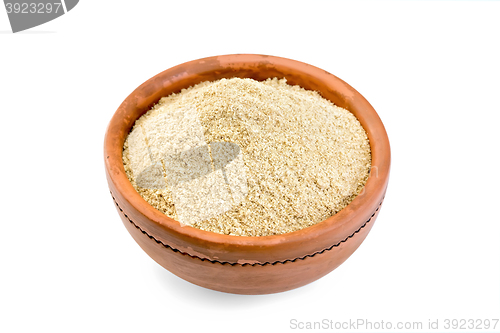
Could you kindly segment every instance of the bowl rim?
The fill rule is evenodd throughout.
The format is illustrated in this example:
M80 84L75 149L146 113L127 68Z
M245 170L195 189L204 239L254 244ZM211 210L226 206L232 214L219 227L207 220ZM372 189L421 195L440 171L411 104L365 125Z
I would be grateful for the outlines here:
M231 54L193 60L170 68L145 81L126 98L114 114L107 127L104 143L104 156L106 173L109 182L127 203L146 218L153 223L153 227L182 239L182 241L201 243L208 248L215 246L225 252L230 252L233 247L243 251L257 249L264 251L273 247L288 248L304 246L304 251L297 250L289 258L296 258L298 253L311 254L328 248L324 240L312 248L304 245L319 238L326 239L326 235L332 235L327 242L333 244L350 237L360 229L378 209L384 196L388 181L390 165L390 147L386 131L377 113L364 97L352 87L334 75L317 67L295 60L273 56L254 54ZM247 68L244 66L258 67L268 70L274 68L286 68L305 76L310 88L317 84L327 87L319 91L322 96L339 105L338 101L332 101L334 95L351 108L345 107L356 116L367 132L370 143L372 158L372 170L362 192L348 205L336 214L323 221L303 229L288 233L266 236L239 236L220 234L185 225L167 216L146 202L133 187L125 173L122 160L123 143L135 121L152 106L151 99L159 99L154 87L171 88L173 92L178 92L187 78L195 76L202 82L206 74L226 68L230 72L236 68ZM217 258L215 252L201 253L196 249L167 241L168 246L201 258ZM289 84L298 79L286 77Z

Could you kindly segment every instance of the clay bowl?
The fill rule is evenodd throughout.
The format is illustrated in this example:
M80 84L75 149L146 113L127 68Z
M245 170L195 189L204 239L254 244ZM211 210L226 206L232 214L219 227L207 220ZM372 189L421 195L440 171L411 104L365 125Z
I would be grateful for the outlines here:
M212 57L191 61L166 70L143 83L124 100L109 123L105 138L104 153L106 174L110 191L119 214L128 231L145 252L166 269L180 277L197 285L224 292L243 294L263 294L280 292L303 286L329 273L347 259L360 245L372 227L380 209L388 183L390 160L390 148L388 138L382 122L373 108L356 90L332 74L313 66L288 59L270 56L239 54ZM345 208L335 215L313 226L294 232L280 235L259 237L230 236L204 231L184 225L168 217L148 204L135 190L127 179L122 161L122 149L124 141L135 121L162 97L201 82L233 77L248 78L263 80L271 77L286 78L288 83L320 92L323 97L350 111L357 117L367 133L370 141L372 154L372 166L369 178L363 191Z

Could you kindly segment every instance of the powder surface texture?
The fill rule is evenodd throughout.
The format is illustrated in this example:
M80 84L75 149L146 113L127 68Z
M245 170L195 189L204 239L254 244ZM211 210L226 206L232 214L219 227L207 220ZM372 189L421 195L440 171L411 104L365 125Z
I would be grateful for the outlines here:
M149 111L137 120L124 144L123 161L128 178L141 196L155 208L177 221L200 229L223 234L242 236L263 236L287 233L309 227L330 217L348 205L360 192L368 179L371 162L370 145L365 131L353 114L321 97L319 93L287 84L285 79L270 79L260 82L250 79L231 78L202 83L163 98Z

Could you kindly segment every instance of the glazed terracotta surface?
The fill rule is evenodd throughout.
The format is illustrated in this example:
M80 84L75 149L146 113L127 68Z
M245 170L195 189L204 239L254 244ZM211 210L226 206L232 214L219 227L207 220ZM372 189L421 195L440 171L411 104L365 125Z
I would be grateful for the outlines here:
M388 138L383 125L374 109L357 91L335 76L314 66L288 59L261 55L246 55L242 54L213 57L188 62L169 69L146 81L127 97L117 110L108 126L105 139L104 152L106 174L112 197L124 224L138 244L158 263L178 276L198 285L217 290L234 293L257 294L278 292L292 289L314 281L334 269L349 257L363 241L375 221L387 187L390 163L390 150ZM323 97L352 112L358 119L368 134L372 153L372 169L364 190L347 207L325 221L299 231L280 235L260 237L229 236L205 231L183 225L150 206L134 189L126 176L122 161L123 144L136 119L150 109L160 98L201 82L233 77L250 78L260 80L276 77L286 78L288 83L320 92Z

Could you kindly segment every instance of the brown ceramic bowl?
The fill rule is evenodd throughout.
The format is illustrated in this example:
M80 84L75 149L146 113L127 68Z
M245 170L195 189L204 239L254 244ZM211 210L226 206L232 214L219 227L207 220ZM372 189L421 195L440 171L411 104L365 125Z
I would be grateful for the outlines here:
M137 243L158 263L176 275L199 286L226 292L242 294L263 294L281 292L305 285L329 273L347 259L360 245L374 224L385 194L388 182L390 162L390 148L388 138L382 122L373 108L356 90L332 74L313 66L289 59L260 55L239 54L212 57L191 61L166 70L143 83L124 100L109 123L105 138L104 153L106 174L110 191L119 214L125 226ZM319 92L323 97L352 112L358 119L368 134L372 153L372 169L364 190L345 208L335 215L320 223L298 231L274 236L252 237L222 235L182 225L149 205L135 190L127 178L122 161L122 146L135 121L162 97L201 82L232 77L249 78L260 80L276 77L281 78L286 77L288 83Z

